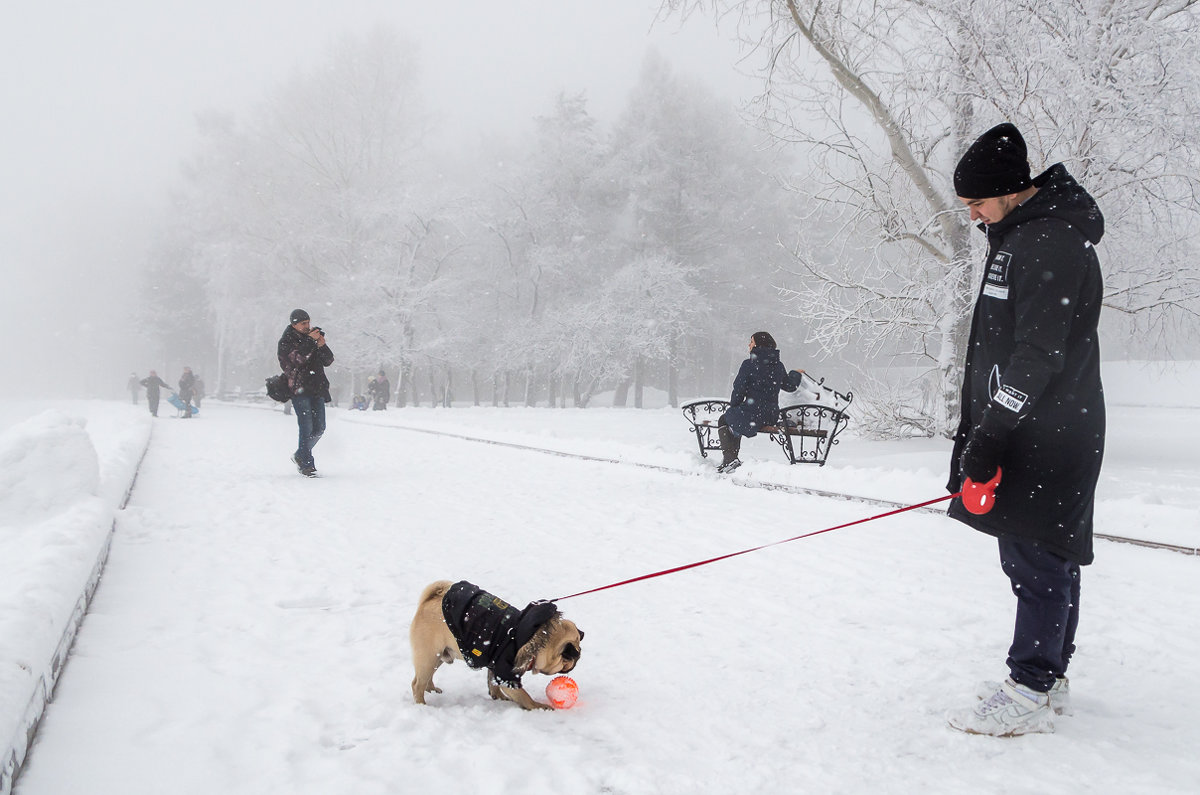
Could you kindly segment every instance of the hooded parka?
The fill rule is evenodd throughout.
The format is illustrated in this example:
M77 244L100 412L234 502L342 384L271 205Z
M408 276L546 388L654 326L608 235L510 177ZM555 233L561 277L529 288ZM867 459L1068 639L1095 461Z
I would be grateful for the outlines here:
M763 426L775 425L779 419L779 391L795 392L803 377L796 371L788 372L781 363L778 349L756 346L741 366L733 384L729 408L723 416L725 422L736 435L753 438Z
M951 461L950 491L962 488L961 455L968 436L976 426L1002 441L1001 480L991 512L981 515L970 514L958 498L950 504L949 515L985 533L1031 540L1077 564L1092 563L1094 496L1104 449L1105 417L1097 330L1103 290L1099 261L1094 248L1103 235L1103 217L1091 197L1059 163L1032 181L1039 191L995 224L980 227L989 239L985 274L975 307L967 353L961 405L962 413Z

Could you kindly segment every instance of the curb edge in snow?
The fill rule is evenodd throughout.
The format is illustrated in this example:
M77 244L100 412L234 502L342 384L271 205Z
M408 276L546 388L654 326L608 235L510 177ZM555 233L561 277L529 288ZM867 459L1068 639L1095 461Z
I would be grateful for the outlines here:
M116 528L115 514L98 554L96 561L83 587L83 592L78 599L52 656L48 670L34 680L34 686L16 734L8 740L0 760L0 795L10 795L20 774L34 740L47 706L53 699L55 688L66 665L76 637L98 587L111 547ZM129 483L114 513L125 509L134 489L141 466L148 451L153 431L151 427Z
M342 420L357 424L432 435L535 452L586 461L632 466L665 473L700 476L700 473L674 467L612 458L573 453L530 445L471 436L460 433L408 426L365 422L344 416ZM901 503L889 500L818 489L755 480L743 477L735 477L724 480L735 486L864 503L889 508L907 507ZM1102 540L1174 552L1194 556L1200 556L1200 548L1099 533L1094 533L1094 537ZM919 511L944 515L944 510L920 507Z

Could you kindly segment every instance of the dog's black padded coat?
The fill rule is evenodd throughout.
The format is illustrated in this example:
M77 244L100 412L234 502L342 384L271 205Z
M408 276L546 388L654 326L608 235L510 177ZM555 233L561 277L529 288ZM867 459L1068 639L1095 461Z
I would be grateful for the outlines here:
M457 643L464 659L470 668L486 668L492 671L498 684L504 687L520 688L522 671L514 671L515 658L519 649L532 638L539 628L556 615L557 607L551 602L532 602L523 610L519 610L468 581L459 581L449 588L442 601L443 617Z

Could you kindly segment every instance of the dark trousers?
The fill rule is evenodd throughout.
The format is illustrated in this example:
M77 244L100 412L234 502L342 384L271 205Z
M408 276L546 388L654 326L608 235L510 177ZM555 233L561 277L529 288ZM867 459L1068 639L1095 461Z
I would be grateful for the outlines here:
M1013 592L1018 599L1014 635L1007 662L1012 680L1040 693L1052 688L1056 678L1064 676L1075 648L1074 641L1078 622L1080 590L1080 566L1025 539L999 538L999 550L1002 567L1010 579Z
M156 417L160 400L160 396L158 392L148 392L147 395L148 407L151 414Z
M302 467L315 467L312 451L326 429L325 403L321 396L301 395L292 398L291 404L294 408L298 423L298 447L295 457Z

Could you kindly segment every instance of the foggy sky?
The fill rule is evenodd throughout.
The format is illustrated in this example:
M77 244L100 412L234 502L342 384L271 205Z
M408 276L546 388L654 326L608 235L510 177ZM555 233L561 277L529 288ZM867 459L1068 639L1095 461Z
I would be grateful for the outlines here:
M0 313L13 339L2 370L9 393L116 397L132 369L143 375L158 363L144 360L149 347L130 335L128 322L135 310L138 268L180 163L195 147L194 114L212 108L243 113L294 69L318 62L335 39L383 22L420 46L423 94L432 109L464 142L481 133L524 131L559 90L586 91L592 115L612 122L633 86L646 48L653 45L677 70L709 81L715 93L737 103L753 95L759 84L739 71L732 29L718 30L710 19L653 23L660 0L616 0L607 4L564 3L559 0L435 3L424 0L266 0L261 2L118 0L102 3L48 1L7 9L0 33L0 104L6 121L0 129Z

